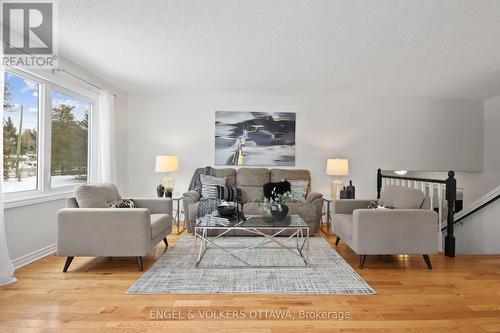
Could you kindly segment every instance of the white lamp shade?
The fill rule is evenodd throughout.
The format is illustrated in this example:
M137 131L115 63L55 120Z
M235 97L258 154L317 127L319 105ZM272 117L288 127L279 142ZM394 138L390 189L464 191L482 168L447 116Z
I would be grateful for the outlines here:
M345 176L349 175L349 169L348 160L346 159L342 159L337 158L333 159L328 159L327 162L326 171L326 175L339 176Z
M155 172L175 172L179 170L179 167L178 160L177 156L163 155L160 155L156 156L155 168Z

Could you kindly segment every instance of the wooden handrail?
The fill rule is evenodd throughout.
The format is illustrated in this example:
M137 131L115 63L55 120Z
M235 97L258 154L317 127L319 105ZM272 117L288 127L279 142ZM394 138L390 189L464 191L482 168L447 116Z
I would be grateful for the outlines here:
M490 205L494 202L500 199L500 194L492 198L486 202L475 208L469 212L468 212L464 215L461 216L453 222L456 224L467 218L472 215L486 207ZM447 229L448 227L446 226L441 229L443 231Z

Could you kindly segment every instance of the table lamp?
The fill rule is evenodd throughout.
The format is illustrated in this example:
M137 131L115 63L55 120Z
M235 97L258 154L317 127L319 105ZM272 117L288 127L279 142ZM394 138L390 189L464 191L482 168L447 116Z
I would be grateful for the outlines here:
M337 199L342 186L342 182L339 177L341 176L345 176L349 175L349 171L348 160L344 159L335 158L333 159L328 159L326 169L326 175L335 176L337 177L331 184L331 193L332 199Z
M161 185L165 189L163 189L168 195L168 192L172 193L174 186L174 181L170 175L171 172L177 172L179 169L178 159L177 156L165 155L157 155L155 165L155 172L160 173L168 173L163 179ZM157 189L159 198L164 195L160 195L160 185Z

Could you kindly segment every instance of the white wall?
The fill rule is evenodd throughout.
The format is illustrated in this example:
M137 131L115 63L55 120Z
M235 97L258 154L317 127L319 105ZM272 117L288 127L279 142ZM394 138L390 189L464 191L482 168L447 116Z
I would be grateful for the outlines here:
M496 187L500 185L500 151L499 147L500 139L500 96L484 101L484 114L483 149L483 172L456 172L457 187L463 188L464 192L464 207L466 207ZM440 172L413 172L412 174L417 177L444 179L447 177L446 173Z
M455 232L457 248L456 250L458 254L496 254L500 253L500 243L497 236L500 232L500 201L497 201L478 212L465 219L463 225L459 224L455 227ZM484 172L478 175L474 175L470 182L470 188L478 194L477 198L481 197L487 192L500 185L500 96L486 100L484 104Z
M180 193L186 190L191 176L195 168L214 164L214 110L241 111L297 111L296 148L296 167L312 170L313 189L327 195L332 178L325 176L326 158L337 156L349 157L351 173L349 177L357 187L358 197L372 198L376 194L376 168L389 169L481 171L483 167L483 104L478 101L470 101L400 98L346 98L311 96L245 95L178 95L155 94L151 95L130 95L129 100L127 172L127 191L129 195L154 195L154 189L164 175L154 174L154 158L156 154L175 154L179 156L181 171L173 176L177 181L176 191Z
M57 200L39 204L27 206L5 209L4 219L5 223L7 242L10 256L16 266L23 263L24 257L32 255L36 257L39 251L48 247L54 250L56 241L56 225L55 220L57 211L65 206L65 200Z
M499 146L500 142L500 96L484 101L484 107L483 158L483 172L470 174L468 173L461 176L463 184L466 194L464 202L469 204L478 199L496 187L500 185L500 150Z
M7 242L10 256L16 265L22 265L31 259L53 250L56 242L56 214L58 210L65 207L65 200L57 200L38 204L5 209L5 221ZM125 131L126 127L127 109L128 103L127 98L127 94L118 88L77 66L61 58L58 66L64 69L100 86L105 89L108 89L116 94L115 102L117 129L116 134L118 161L117 182L119 186L125 187L126 172L126 135ZM71 84L82 85L82 82L71 78L62 73L56 73L68 80Z
M462 221L464 222L455 225L456 249L457 254L500 254L500 243L498 240L498 236L500 233L500 200L498 200ZM498 189L494 195L498 195Z
M500 96L489 99L484 102L484 172L493 172L500 173L500 151L499 147L500 139Z
M498 146L500 142L500 96L484 101L483 161L484 172L457 172L456 177L458 186L464 189L464 213L478 207L485 202L498 195L500 182L500 150ZM467 254L500 254L500 244L496 236L500 233L500 200L495 202L467 218L455 226L456 248L456 253L460 255ZM418 177L445 179L446 173L439 172L418 172L412 174Z

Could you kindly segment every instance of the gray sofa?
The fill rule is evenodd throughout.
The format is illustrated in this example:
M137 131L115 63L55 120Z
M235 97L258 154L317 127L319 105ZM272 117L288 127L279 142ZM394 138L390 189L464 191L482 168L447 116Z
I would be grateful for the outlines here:
M378 203L385 206L394 207L394 209L368 209L370 200L335 200L333 207L333 232L337 235L336 246L341 239L357 254L360 255L360 267L362 269L367 255L383 255L416 254L422 255L429 269L433 268L428 255L438 253L438 244L439 218L436 212L428 208L429 203L423 192L418 190L401 186L387 186L382 193Z
M133 199L137 208L109 208L109 204L119 201L121 197L115 185L111 184L90 185L86 184L75 188L75 195L79 200L74 197L67 198L67 208L60 210L57 215L57 255L67 257L63 272L66 272L75 256L137 257L139 270L143 271L143 256L150 252L153 247L163 240L168 247L166 236L172 231L172 200L160 198L148 199Z
M295 214L300 215L309 226L311 233L318 232L322 211L323 200L321 194L312 192L310 184L311 179L310 172L306 170L276 169L255 168L249 168L245 167L240 169L228 168L215 169L215 175L218 177L227 177L227 186L242 188L242 200L244 204L244 215L262 215L263 213L260 203L250 202L254 197L263 196L263 186L269 182L277 182L284 179L293 180L305 180L309 181L308 191L305 203L295 203L289 204L289 215ZM189 232L193 232L195 222L197 215L198 203L200 199L200 194L195 191L184 192L183 199L184 209L187 226Z

